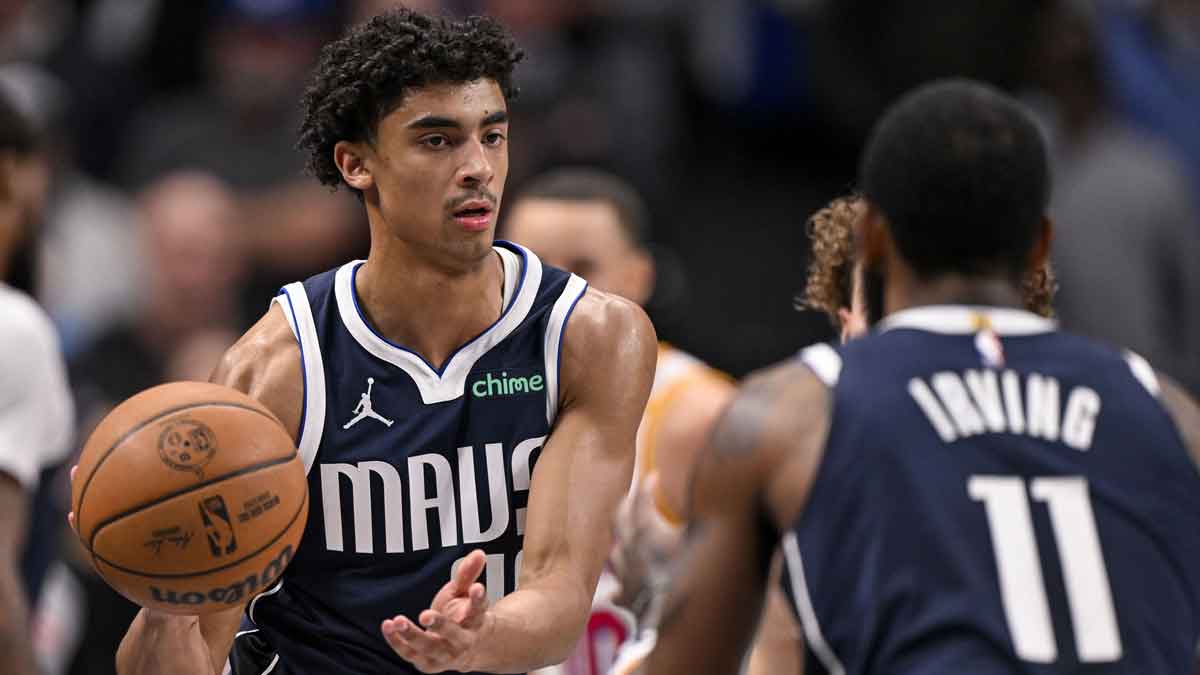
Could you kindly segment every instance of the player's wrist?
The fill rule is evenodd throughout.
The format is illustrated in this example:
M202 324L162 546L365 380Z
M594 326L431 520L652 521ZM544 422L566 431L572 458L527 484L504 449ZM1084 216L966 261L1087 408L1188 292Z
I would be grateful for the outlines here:
M483 645L495 644L496 618L490 608L485 610L481 618L478 630L472 643L462 655L458 669L466 672L485 671L489 669L489 665L486 661L486 655L482 653L481 649Z

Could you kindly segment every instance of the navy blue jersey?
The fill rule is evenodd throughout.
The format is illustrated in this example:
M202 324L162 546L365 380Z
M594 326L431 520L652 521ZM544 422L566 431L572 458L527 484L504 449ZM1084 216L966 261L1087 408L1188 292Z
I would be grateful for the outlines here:
M783 579L805 631L810 673L887 674L1112 673L1191 674L1200 631L1200 474L1158 395L1155 373L1140 357L1054 330L1054 323L1018 310L929 306L898 313L884 321L876 333L836 349L824 345L806 349L801 358L832 388L832 418L824 453L804 512L782 541L787 564Z
M504 311L494 325L455 352L439 370L413 352L385 340L366 323L355 299L354 279L361 260L286 287L277 300L292 323L301 345L305 390L299 449L308 473L311 504L304 536L280 582L251 601L230 661L237 675L272 673L416 673L414 668L396 656L379 631L381 622L400 613L415 621L451 575L452 566L475 547L488 555L483 580L491 602L514 589L520 567L525 513L532 468L557 414L560 343L568 317L587 287L583 279L543 265L525 248L499 241L496 248L505 267Z

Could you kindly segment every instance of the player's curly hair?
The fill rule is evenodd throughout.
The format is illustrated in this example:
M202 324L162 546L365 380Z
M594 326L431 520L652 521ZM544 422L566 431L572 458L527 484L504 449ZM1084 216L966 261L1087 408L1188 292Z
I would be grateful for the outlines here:
M403 96L414 89L434 84L471 82L483 79L495 80L506 98L514 99L518 91L513 80L513 68L524 56L506 29L492 18L479 16L458 20L425 15L405 8L396 8L366 21L323 48L302 100L303 120L299 130L298 148L308 153L306 169L323 184L335 187L344 182L333 158L333 148L338 141L374 141L379 121L402 103Z
M812 244L812 257L803 294L797 298L797 308L821 311L827 315L835 328L841 328L839 309L849 309L852 303L854 258L853 225L865 203L861 194L853 193L835 199L812 215L808 222L808 234ZM1022 281L1023 304L1027 310L1048 318L1053 316L1053 299L1058 287L1056 278L1048 261L1037 269L1031 271Z
M856 193L835 199L812 215L808 222L808 234L812 244L812 257L803 294L797 300L797 307L822 311L828 316L835 327L840 327L839 309L850 307L852 298L854 261L853 224L863 203L861 196Z
M1023 301L1026 309L1048 319L1054 316L1053 305L1053 298L1059 286L1050 263L1046 262L1039 268L1032 271L1022 282Z

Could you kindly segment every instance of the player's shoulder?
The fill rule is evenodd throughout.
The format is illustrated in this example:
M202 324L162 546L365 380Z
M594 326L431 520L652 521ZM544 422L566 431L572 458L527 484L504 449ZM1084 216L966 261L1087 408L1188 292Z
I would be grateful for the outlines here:
M657 340L654 328L643 309L627 299L589 287L579 299L567 321L563 343L564 358L585 359L596 367L621 368L623 363L651 364L649 373L653 373L653 363L657 356ZM620 362L603 362L608 358L619 358Z
M799 359L788 359L752 373L746 377L738 388L714 435L714 444L733 452L764 451L769 455L789 445L790 440L823 428L827 424L830 396L829 388L811 367ZM764 460L773 461L768 455Z
M0 317L4 318L1 324L0 337L6 345L21 345L26 351L31 344L39 345L48 344L57 345L57 335L51 319L42 307L31 296L0 283Z
M213 382L234 388L256 398L277 415L294 437L298 436L304 389L304 385L300 345L282 309L274 302L268 311L252 326L224 353L211 378Z

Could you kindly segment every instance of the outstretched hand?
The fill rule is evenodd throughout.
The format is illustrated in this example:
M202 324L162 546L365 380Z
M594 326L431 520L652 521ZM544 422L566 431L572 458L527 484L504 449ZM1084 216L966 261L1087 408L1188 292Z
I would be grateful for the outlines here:
M480 550L474 550L461 562L448 583L437 593L430 606L418 616L419 625L400 615L382 622L381 630L388 643L397 654L425 673L435 673L450 670L471 670L469 660L488 618L485 587L477 581L486 563L486 555Z

